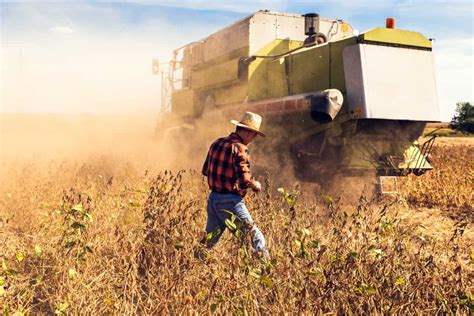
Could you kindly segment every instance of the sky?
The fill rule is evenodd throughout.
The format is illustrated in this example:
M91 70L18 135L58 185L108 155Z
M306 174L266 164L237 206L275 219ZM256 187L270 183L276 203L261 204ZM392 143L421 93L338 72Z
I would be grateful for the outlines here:
M420 32L428 38L433 38L440 107L442 120L449 121L454 114L456 102L462 101L473 102L473 18L474 12L472 1L277 1L218 1L190 0L186 1L138 1L118 2L86 1L12 1L0 2L0 34L1 38L0 71L1 99L0 112L84 113L98 114L155 115L160 109L160 77L151 75L151 62L154 57L162 61L170 60L173 49L192 41L200 39L260 9L301 14L314 11L323 17L342 19L361 32L375 27L384 26L386 17L397 18L397 28Z

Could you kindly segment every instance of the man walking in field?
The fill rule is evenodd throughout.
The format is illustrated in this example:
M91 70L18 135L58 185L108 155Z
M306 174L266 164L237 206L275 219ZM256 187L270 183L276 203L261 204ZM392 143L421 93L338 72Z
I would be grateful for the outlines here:
M231 123L237 125L236 130L226 137L219 138L211 145L202 170L203 175L207 177L211 192L208 199L207 214L206 235L201 242L211 249L216 244L226 228L226 219L230 220L233 213L236 217L236 223L242 223L241 229L250 233L253 248L259 256L268 259L269 255L265 245L265 239L262 233L255 224L243 200L249 188L257 192L261 190L261 184L253 178L250 171L249 152L247 145L251 143L258 135L266 137L260 130L262 119L260 115L247 111L241 121L231 120Z

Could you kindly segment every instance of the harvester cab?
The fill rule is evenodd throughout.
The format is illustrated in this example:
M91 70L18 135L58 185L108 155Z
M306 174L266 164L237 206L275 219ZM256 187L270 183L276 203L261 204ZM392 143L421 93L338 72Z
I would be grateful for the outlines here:
M380 176L399 176L413 172L419 175L433 168L426 158L431 150L434 138L421 145L417 141L423 133L426 123L439 121L439 112L433 54L431 41L418 32L396 29L394 19L387 19L386 27L379 27L360 33L343 20L323 18L316 14L299 15L264 11L259 11L203 39L186 45L174 51L167 77L163 82L162 100L164 120L157 126L158 134L171 139L180 138L194 146L194 151L204 156L209 140L228 130L220 128L216 121L226 122L248 110L264 115L264 129L269 137L264 141L256 143L256 150L267 154L255 156L274 157L271 163L256 160L254 164L282 170L293 167L299 179L311 181L324 181L341 173L354 175L369 170Z

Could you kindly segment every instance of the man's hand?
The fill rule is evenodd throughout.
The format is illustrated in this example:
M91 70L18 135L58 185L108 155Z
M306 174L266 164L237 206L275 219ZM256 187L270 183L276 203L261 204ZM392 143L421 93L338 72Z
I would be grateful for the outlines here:
M256 192L262 191L261 190L261 184L260 182L255 180L253 183L253 185L252 189Z

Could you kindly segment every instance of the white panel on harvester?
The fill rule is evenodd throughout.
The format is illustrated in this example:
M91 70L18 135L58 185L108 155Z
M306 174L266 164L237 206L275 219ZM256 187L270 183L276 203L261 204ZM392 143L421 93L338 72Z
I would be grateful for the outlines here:
M436 79L433 55L431 51L418 49L386 46L369 44L357 44L345 48L343 52L343 59L349 111L352 118L385 119L423 121L439 121L440 119Z

